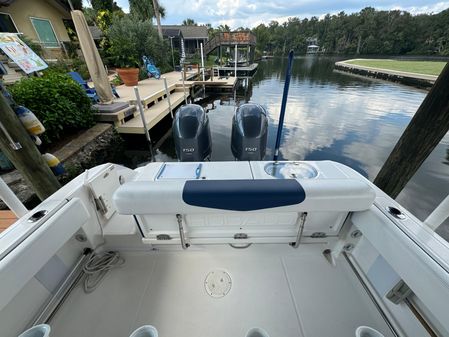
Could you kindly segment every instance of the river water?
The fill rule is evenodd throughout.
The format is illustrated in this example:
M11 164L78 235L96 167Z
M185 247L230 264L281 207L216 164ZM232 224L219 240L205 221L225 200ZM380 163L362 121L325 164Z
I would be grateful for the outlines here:
M286 160L332 160L348 165L369 179L373 180L407 125L426 95L426 91L393 83L371 79L334 71L333 66L338 58L310 57L298 57L294 62L286 113L280 156ZM243 83L235 96L209 97L201 102L208 111L213 142L211 159L215 161L234 160L230 148L231 121L236 105L246 101L258 103L266 108L269 118L269 133L266 160L272 157L280 108L287 58L260 61L257 72L252 79ZM422 221L438 205L449 192L449 136L447 134L398 197L398 201ZM168 137L157 150L157 161L176 160L172 138ZM449 227L446 223L438 230L441 235L449 240Z

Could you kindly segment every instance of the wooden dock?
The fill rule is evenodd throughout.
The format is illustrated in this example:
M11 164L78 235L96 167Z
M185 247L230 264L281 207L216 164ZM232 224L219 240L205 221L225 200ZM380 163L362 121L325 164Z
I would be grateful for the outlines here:
M17 218L13 212L8 210L1 210L0 213L0 233L5 230L14 223L17 219Z
M153 104L144 110L145 120L147 124L147 128L150 130L153 127L167 115L170 113L168 102L165 98L157 104ZM144 130L142 121L140 116L138 115L133 118L116 127L119 133L134 134L144 134ZM170 99L173 110L184 101L184 96L183 92L176 91L170 94Z
M242 77L252 77L256 71L258 66L258 63L253 63L247 66L238 66L237 69L237 76L241 78ZM234 66L228 65L230 66L219 66L217 67L219 75L221 76L225 76L230 74L234 74L235 70Z
M218 88L225 90L234 89L237 82L235 77L222 78L218 77L204 81L197 80L193 80L192 76L197 74L197 72L186 73L188 80L184 81L185 94L184 92L181 72L171 72L162 75L160 80L152 79L147 79L139 82L138 86L142 104L144 108L145 119L149 130L152 128L166 116L170 114L167 96L165 91L163 77L167 79L168 90L170 93L170 101L174 113L176 108L184 102L184 94L187 99L190 95L191 90L194 86L203 85L207 88L209 87ZM138 110L132 112L127 115L121 114L122 118L115 121L117 131L122 134L144 134L143 124ZM133 87L129 87L122 85L116 88L116 89L121 98L116 100L129 103L136 106L136 100Z

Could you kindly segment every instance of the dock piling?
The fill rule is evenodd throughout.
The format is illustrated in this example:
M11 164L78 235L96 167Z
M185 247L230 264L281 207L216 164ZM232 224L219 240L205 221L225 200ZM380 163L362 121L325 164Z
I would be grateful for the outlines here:
M449 130L449 62L442 71L436 81L395 146L378 174L374 180L374 184L376 185L391 197L396 198L425 160L439 143Z
M9 103L2 93L0 93L0 123L4 127L3 132L0 132L0 149L8 158L31 186L41 200L43 200L48 197L60 188L60 184L52 172L33 141L23 126L16 114L12 109Z

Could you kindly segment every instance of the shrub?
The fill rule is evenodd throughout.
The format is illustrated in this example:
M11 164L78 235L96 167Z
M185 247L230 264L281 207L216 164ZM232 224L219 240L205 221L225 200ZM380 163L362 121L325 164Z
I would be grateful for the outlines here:
M110 47L108 50L112 65L119 67L134 67L142 64L142 56L146 55L152 58L158 68L165 69L169 64L168 60L171 60L171 55L166 41L161 41L156 30L150 20L141 21L130 15L126 15L123 17L114 17L112 24L107 30L106 35L109 41Z
M92 111L91 102L81 87L67 75L52 71L46 71L42 77L37 77L25 78L13 85L10 90L16 103L27 107L34 113L45 126L46 131L43 135L43 140L48 143L61 138L65 132L79 129L88 128L94 124L94 119Z
M43 73L50 72L57 72L63 74L73 71L77 72L81 75L83 79L88 80L90 76L86 63L82 60L78 58L72 59L61 59L55 62L49 63L49 67Z

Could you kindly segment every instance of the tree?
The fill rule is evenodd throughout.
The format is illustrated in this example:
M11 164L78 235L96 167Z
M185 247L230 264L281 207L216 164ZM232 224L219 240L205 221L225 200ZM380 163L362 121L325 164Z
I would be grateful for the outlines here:
M167 56L169 53L167 41L161 40L158 36L157 31L150 20L137 20L131 15L126 15L122 18L114 17L112 24L106 33L110 44L109 54L114 66L119 66L121 62L128 62L132 61L136 63L141 63L143 55L151 57L160 68L163 73L172 67L167 63L169 59Z
M82 0L71 0L72 5L75 10L82 10L83 8ZM69 1L67 0L63 0L63 1L69 9L70 8Z
M130 13L136 18L140 20L151 20L155 18L155 14L154 5L152 0L129 0L130 9ZM163 19L165 16L165 7L158 5L160 15Z
M188 18L184 20L183 19L182 25L185 26L195 26L199 25L193 20L195 19Z
M309 38L317 38L322 51L334 54L384 54L388 55L419 54L426 54L449 55L449 9L437 14L422 14L414 16L407 12L397 10L385 11L377 10L371 7L363 8L359 13L348 14L343 11L335 15L326 14L321 20L316 17L302 19L296 18L291 18L281 25L274 20L267 25L262 24L252 29L257 38L257 44L256 49L260 52L268 52L281 55L291 48L298 53L305 53ZM224 29L219 26L217 30Z
M91 0L91 4L93 9L97 12L106 10L112 12L114 7L114 3L113 0Z
M158 31L159 38L162 40L163 39L163 35L160 18L159 7L158 0L152 0L153 4L153 6L156 18Z

